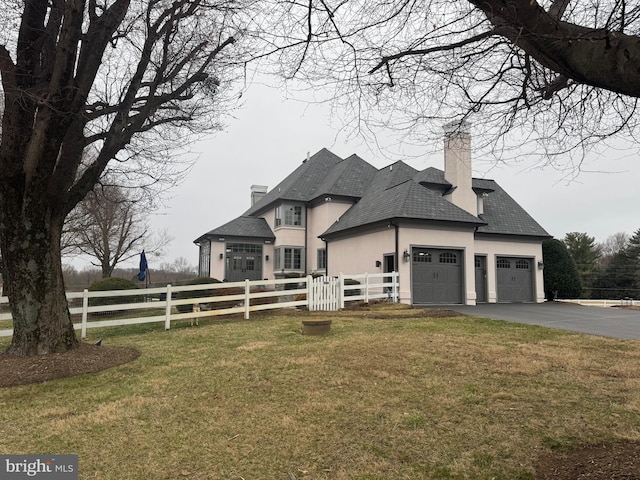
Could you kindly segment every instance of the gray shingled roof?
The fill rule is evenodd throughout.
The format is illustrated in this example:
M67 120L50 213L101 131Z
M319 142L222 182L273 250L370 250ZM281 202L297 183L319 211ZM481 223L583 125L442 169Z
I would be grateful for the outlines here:
M332 195L358 198L362 196L377 172L377 169L354 154L334 166L325 177L316 187L313 192L309 192L309 200L328 194Z
M266 194L263 198L244 213L245 216L252 215L268 207L275 202L286 200L308 202L322 195L326 194L347 196L357 198L361 197L377 170L372 166L357 156L353 155L344 160L334 154L325 148L324 148L300 165L288 176Z
M227 223L208 232L195 240L196 243L203 238L211 236L236 236L262 238L274 240L275 236L265 219L257 217L241 216Z
M459 222L479 226L484 225L484 221L472 215L444 199L441 194L428 189L410 179L416 172L412 172L400 165L394 164L393 171L387 167L380 171L374 182L363 198L351 208L323 234L327 236L353 228L395 218ZM410 174L409 179L400 183L396 183L402 176Z
M453 186L449 182L445 180L443 171L433 167L428 167L428 168L417 173L413 178L416 182L421 183L426 183L437 184L449 187Z
M487 223L478 229L478 233L485 233L549 237L550 235L511 197L493 180L482 180L482 184L478 187L494 190L484 198L484 213L480 217Z
M360 199L347 212L322 235L329 235L370 224L394 218L445 221L477 226L480 233L549 237L547 232L493 180L473 178L472 183L474 190L489 192L484 201L484 214L479 218L454 205L442 196L442 188L429 189L428 185L440 185L446 189L452 185L445 180L443 171L432 167L418 171L401 161L378 170L356 155L343 160L326 149L322 149L303 163L240 217L202 236L243 236L275 239L274 234L265 220L256 216L266 209L282 201L309 202L323 195L336 195Z

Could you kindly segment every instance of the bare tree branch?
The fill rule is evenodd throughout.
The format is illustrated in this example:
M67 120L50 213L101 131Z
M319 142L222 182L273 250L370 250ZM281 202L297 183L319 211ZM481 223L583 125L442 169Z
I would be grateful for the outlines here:
M409 50L397 53L392 55L384 56L381 61L368 72L370 74L374 73L383 66L387 65L392 61L408 56L425 56L432 53L441 52L457 49L488 38L496 34L494 30L487 31L466 39L453 43L429 48L425 49Z

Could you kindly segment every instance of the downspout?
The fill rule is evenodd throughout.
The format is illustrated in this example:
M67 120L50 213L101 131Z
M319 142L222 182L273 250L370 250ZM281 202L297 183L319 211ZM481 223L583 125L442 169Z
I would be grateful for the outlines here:
M324 238L322 238L325 244L325 276L329 277L329 270L328 268L329 264L328 262L329 258L328 245L328 241Z
M308 274L308 255L309 255L307 247L308 245L308 238L307 240L308 232L308 208L305 204L304 233L304 240L305 262L305 276L309 275Z
M394 256L395 254L394 263L395 271L399 273L399 224L393 221L390 223L394 226L395 232L395 249ZM397 302L400 303L400 278L398 275L398 281Z
M395 222L393 220L389 223L394 226L395 230L395 249L394 256L395 254L394 262L394 266L396 271L399 271L399 225Z

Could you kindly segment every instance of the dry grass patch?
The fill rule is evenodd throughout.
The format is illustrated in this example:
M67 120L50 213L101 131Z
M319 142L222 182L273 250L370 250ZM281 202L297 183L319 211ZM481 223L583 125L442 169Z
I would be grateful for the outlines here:
M143 352L137 361L108 371L42 384L0 390L0 451L8 453L62 452L79 454L81 479L292 479L534 479L537 460L568 447L617 440L640 441L640 342L611 340L529 326L465 317L439 317L420 310L383 305L372 308L326 314L296 312L283 315L264 315L250 321L221 322L164 332L154 331L139 335L106 336L105 345L127 346ZM320 337L301 336L301 318L333 318L332 335Z

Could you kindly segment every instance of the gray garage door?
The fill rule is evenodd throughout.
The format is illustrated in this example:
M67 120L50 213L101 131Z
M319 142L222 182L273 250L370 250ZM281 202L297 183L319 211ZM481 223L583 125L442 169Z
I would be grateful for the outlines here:
M462 266L462 251L454 250L430 249L422 248L412 248L412 296L414 304L463 304Z
M525 258L497 257L497 298L498 302L532 302L534 298L533 279L533 260Z

